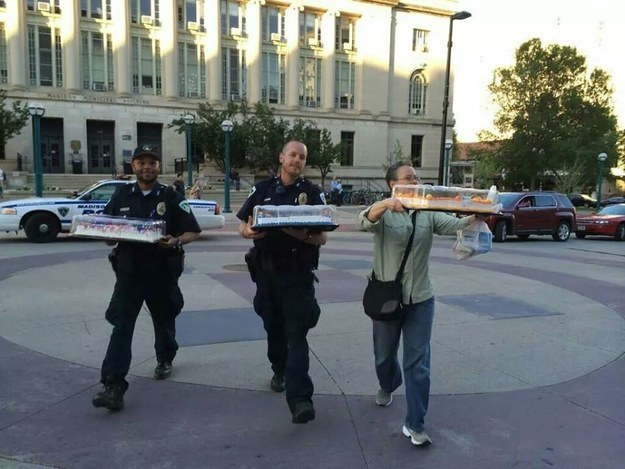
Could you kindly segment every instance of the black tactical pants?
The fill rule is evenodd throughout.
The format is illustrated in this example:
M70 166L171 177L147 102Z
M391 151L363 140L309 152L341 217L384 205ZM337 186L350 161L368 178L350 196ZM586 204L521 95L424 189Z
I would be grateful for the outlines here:
M286 383L286 398L291 410L297 401L311 401L314 387L308 374L309 366L309 350L307 340L307 332L317 324L320 314L320 309L315 298L314 277L312 271L282 272L269 272L260 271L257 280L257 291L254 300L255 311L261 316L267 335L269 360L275 373L284 374Z
M101 371L101 382L124 382L131 363L131 347L136 320L144 302L150 312L154 328L156 358L160 361L173 361L178 347L175 337L175 318L181 312L183 305L183 297L177 283L177 276L172 275L167 269L127 272L119 268L116 273L117 279L112 297L105 318L114 326Z

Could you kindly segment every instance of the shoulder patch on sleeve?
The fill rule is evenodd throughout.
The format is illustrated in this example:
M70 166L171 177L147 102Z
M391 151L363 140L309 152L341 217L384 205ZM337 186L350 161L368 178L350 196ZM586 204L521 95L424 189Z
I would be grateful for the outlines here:
M183 200L179 203L179 207L184 211L187 213L191 213L191 209L189 205L187 200Z

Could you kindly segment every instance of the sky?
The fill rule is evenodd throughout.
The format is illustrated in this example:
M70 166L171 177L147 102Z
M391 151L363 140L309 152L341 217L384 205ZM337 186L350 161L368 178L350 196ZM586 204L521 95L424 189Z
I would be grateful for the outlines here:
M580 53L586 57L590 65L602 68L611 74L614 93L614 103L620 127L625 127L625 65L619 45L625 44L625 30L617 23L622 6L619 0L494 0L457 0L457 11L468 10L473 16L461 21L454 21L453 32L452 63L454 78L453 110L456 121L455 129L460 142L478 141L477 132L491 128L496 107L492 103L487 87L492 80L494 68L513 65L515 51L522 43L534 37L540 38L545 45L554 43L576 47Z

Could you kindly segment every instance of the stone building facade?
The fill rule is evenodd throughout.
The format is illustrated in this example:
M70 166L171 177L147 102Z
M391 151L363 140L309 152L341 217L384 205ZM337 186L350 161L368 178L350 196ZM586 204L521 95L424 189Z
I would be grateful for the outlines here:
M72 173L78 162L83 173L104 174L122 170L135 146L150 143L162 154L165 173L174 172L174 160L186 156L184 136L167 127L172 120L195 110L201 101L220 108L230 100L265 101L284 119L308 118L329 129L335 142L347 142L349 159L334 171L343 177L378 177L399 144L404 157L411 157L427 182L437 179L449 18L456 10L456 0L292 0L0 0L0 88L5 90L10 100L41 103L46 109L40 125L44 173ZM9 141L0 157L0 165L7 171L32 171L33 137L30 125ZM451 134L451 108L447 134Z

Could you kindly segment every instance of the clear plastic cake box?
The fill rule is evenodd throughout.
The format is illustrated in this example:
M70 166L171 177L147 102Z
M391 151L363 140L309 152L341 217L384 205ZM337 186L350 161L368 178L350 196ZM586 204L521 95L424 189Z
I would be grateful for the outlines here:
M441 186L419 185L394 185L391 197L399 199L403 206L409 209L454 212L493 214L499 213L502 208L497 190L494 186L487 190Z
M294 228L305 228L312 231L331 231L338 228L336 208L331 205L282 205L278 206L272 205L261 205L254 207L252 228L258 230L281 228L291 227Z
M166 221L160 220L142 219L110 216L106 215L75 215L72 220L72 224L70 230L70 236L106 240L154 243L162 239L165 234Z

